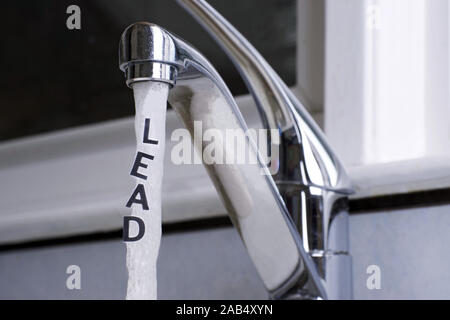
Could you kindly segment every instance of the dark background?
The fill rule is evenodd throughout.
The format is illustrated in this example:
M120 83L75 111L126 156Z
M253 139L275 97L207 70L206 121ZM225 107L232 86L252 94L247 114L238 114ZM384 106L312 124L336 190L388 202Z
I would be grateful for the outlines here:
M132 92L125 85L122 72L118 68L118 42L122 32L129 24L139 21L153 22L178 35L195 46L211 61L235 95L246 93L247 89L229 60L197 22L172 0L97 0L83 1L42 0L38 1L15 1L1 2L2 18L0 22L2 32L0 68L2 76L0 80L0 141L133 115L134 105ZM289 85L295 84L295 0L209 0L211 4L231 22L261 53ZM81 30L68 30L66 26L66 9L71 3L81 7Z

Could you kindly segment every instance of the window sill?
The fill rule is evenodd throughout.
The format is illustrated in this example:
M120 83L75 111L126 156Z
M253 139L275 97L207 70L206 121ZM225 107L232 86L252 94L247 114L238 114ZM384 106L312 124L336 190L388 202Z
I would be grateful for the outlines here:
M0 149L0 243L14 243L91 233L106 232L121 228L123 215L130 214L124 206L135 181L128 175L135 151L133 118L115 121L2 143ZM355 186L356 194L351 197L355 199L406 193L450 187L450 156L417 159L349 168L348 172ZM202 165L176 166L167 161L163 186L163 223L170 223L223 216L226 212ZM250 98L246 96L237 100L250 127L258 127L258 118ZM167 119L167 133L182 125L173 112L169 112ZM171 149L170 135L168 133L166 152ZM170 153L166 154L166 160L170 160Z

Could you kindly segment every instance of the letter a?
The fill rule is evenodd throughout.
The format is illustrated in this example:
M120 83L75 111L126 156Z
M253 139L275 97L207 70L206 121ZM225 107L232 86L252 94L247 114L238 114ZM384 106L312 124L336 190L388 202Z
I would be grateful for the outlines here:
M145 191L144 187L142 184L138 184L135 189L135 190L128 201L126 205L126 207L131 208L132 204L136 203L137 204L141 204L144 211L145 210L149 210L149 208ZM140 195L139 199L138 200L137 196Z
M66 285L67 289L71 290L76 289L80 290L81 288L81 270L79 266L77 265L69 265L66 270L66 273L71 275L67 278L66 283Z
M66 25L69 30L71 30L75 29L80 30L81 28L81 10L79 6L75 5L71 5L67 7L66 12L68 14L72 14L67 18L66 23Z
M366 270L367 274L371 275L367 278L366 285L369 290L377 289L381 289L381 271L379 266L375 265L369 265Z

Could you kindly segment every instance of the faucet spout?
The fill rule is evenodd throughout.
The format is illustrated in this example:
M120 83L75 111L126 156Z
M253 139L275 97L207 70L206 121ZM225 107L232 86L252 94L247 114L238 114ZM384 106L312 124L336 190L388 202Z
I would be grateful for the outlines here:
M181 39L156 25L148 23L137 23L130 26L122 34L119 53L120 69L125 72L127 85L131 87L137 81L162 81L170 84L169 102L194 138L197 124L201 124L203 131L211 129L224 132L232 128L242 133L245 149L257 159L256 163L204 163L207 170L264 284L272 298L291 298L324 299L351 298L351 265L348 250L348 228L347 197L352 188L343 168L318 127L292 93L254 48L222 17L204 1L180 0L182 4L211 32L234 62L256 100L263 122L267 129L277 129L280 141L279 166L275 175L271 175L251 137L246 135L247 127L232 95L223 80L208 60L194 48ZM192 141L200 151L205 141ZM233 152L225 147L224 154Z

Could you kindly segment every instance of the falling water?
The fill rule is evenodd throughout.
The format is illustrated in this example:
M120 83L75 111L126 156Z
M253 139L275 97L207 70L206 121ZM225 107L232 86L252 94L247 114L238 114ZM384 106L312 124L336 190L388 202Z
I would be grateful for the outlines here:
M127 255L126 260L128 271L127 299L157 299L157 273L156 266L161 237L161 191L163 172L165 136L166 107L169 87L164 83L147 81L145 82L135 83L133 87L136 111L135 125L137 144L137 152L141 152L154 157L153 160L143 158L142 163L147 164L147 168L142 166L138 168L139 174L146 175L146 179L136 178L136 184L143 184L148 203L148 210L144 210L143 206L139 204L132 204L132 215L142 219L145 225L145 234L139 241L127 242ZM138 233L137 224L130 224L130 234ZM146 119L150 119L149 124L148 137L144 136ZM145 139L152 139L152 144Z

